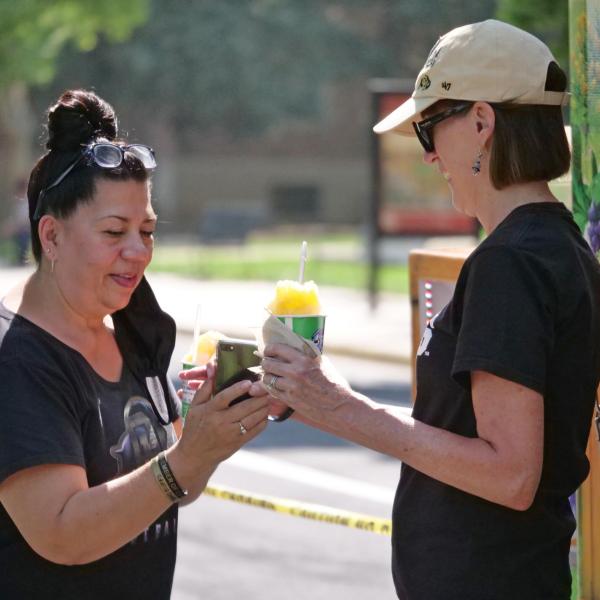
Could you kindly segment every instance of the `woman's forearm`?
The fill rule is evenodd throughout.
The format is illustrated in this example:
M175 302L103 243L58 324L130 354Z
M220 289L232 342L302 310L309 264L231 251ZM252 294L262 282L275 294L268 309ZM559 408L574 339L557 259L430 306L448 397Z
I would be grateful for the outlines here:
M80 490L71 495L47 526L32 537L30 543L35 550L50 561L69 565L89 563L110 554L136 537L170 507L171 501L156 481L151 464L147 463L129 474L94 487ZM191 478L181 472L182 479L173 464L177 463L175 455L168 461L181 486L190 483L187 500L192 501L201 493L216 466L208 465L202 473Z
M519 510L527 509L539 482L539 474L508 455L501 452L491 443L479 437L470 438L428 425L414 419L402 408L381 405L354 393L349 393L344 402L340 403L323 423L323 429L356 443L401 460L421 472L437 480L490 501Z
M53 562L72 565L88 563L99 559L113 552L139 535L171 505L171 501L159 487L154 477L150 464L146 464L135 471L117 479L77 492L70 497L57 517L51 535L53 548L40 553Z

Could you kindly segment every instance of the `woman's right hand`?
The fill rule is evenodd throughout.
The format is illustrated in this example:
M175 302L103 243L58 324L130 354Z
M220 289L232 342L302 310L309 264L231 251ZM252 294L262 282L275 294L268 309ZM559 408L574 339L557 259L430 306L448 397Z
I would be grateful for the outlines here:
M250 390L252 382L248 381L239 382L212 396L212 379L207 379L205 383L198 389L190 406L181 438L168 452L168 460L178 481L185 487L192 487L193 482L210 475L218 465L259 434L266 428L269 409L268 396L250 398L230 407L229 403Z
M21 469L0 483L0 501L14 523L32 549L46 559L64 565L85 564L99 559L116 550L134 538L165 511L170 501L159 487L149 463L119 478L89 488L85 468L74 464L44 464ZM212 378L198 390L190 408L181 439L167 450L167 459L178 483L189 492L183 503L193 501L203 490L217 465L261 432L267 424L268 403L267 396L246 400L230 408L229 403L250 388L250 381L234 385L211 398ZM240 420L248 431L245 435L241 433ZM81 530L90 531L92 535L82 537Z

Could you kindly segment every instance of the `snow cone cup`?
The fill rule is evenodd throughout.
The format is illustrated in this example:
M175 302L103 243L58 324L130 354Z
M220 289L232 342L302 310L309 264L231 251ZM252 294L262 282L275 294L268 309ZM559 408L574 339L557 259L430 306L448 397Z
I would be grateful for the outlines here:
M196 390L193 390L185 380L182 387L183 391L181 401L181 416L184 421L186 417L189 410L190 405L194 397ZM197 365L188 362L182 361L182 370L188 370L196 367Z
M270 314L260 330L255 331L259 352L263 355L265 344L285 344L312 358L320 360L323 348L325 315L280 315ZM284 421L294 413L293 408L288 409L278 416L270 415L268 421L280 422ZM271 388L270 393L277 395Z
M326 315L276 315L274 316L288 328L303 338L312 341L318 348L321 353L323 352L324 332Z
M269 312L285 325L289 329L301 337L314 343L318 348L320 353L323 349L323 338L325 322L325 315L323 315L317 285L312 281L302 283L298 281L286 280L279 280L276 285L274 297L268 307Z
M260 344L279 343L287 345L312 358L320 359L323 349L325 321L326 317L322 313L322 307L317 286L314 281L304 282L304 264L306 260L306 242L303 242L302 249L300 273L298 281L288 280L281 280L277 282L273 299L266 308L270 314L263 325L259 350L262 354L264 347ZM286 420L294 411L289 406L283 414L268 419L279 422ZM267 389L276 397L276 389L267 385Z

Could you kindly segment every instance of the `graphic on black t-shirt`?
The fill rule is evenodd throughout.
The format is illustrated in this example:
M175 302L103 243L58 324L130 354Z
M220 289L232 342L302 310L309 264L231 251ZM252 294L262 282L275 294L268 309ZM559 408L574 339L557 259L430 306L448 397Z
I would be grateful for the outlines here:
M110 447L109 453L117 462L117 476L123 475L146 463L162 450L166 449L176 442L172 425L164 426L160 424L151 404L148 400L135 394L125 404L123 411L123 418L124 430L116 444ZM155 541L176 533L177 529L177 516L169 511L130 543L135 544L140 540L144 542Z
M123 418L125 428L117 443L110 448L110 454L118 463L118 476L127 473L147 462L161 450L168 448L172 442L169 438L167 431L159 422L149 401L140 396L133 396L125 403Z
M429 356L428 347L432 337L433 333L434 326L434 322L438 315L437 314L430 319L424 332L417 350L417 356Z

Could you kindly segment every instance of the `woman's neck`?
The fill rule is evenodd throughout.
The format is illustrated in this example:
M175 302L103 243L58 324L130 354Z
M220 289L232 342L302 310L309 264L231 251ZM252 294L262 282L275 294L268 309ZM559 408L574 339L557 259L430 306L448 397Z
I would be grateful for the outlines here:
M490 186L486 193L478 201L475 211L475 215L488 235L515 209L526 204L549 202L559 202L550 190L547 182L533 182L522 184L515 184L501 190L496 189Z
M42 267L33 273L20 290L16 289L7 297L7 308L31 321L68 345L75 348L85 355L97 346L99 340L110 334L106 322L106 317L88 317L69 304L62 294L53 277Z

